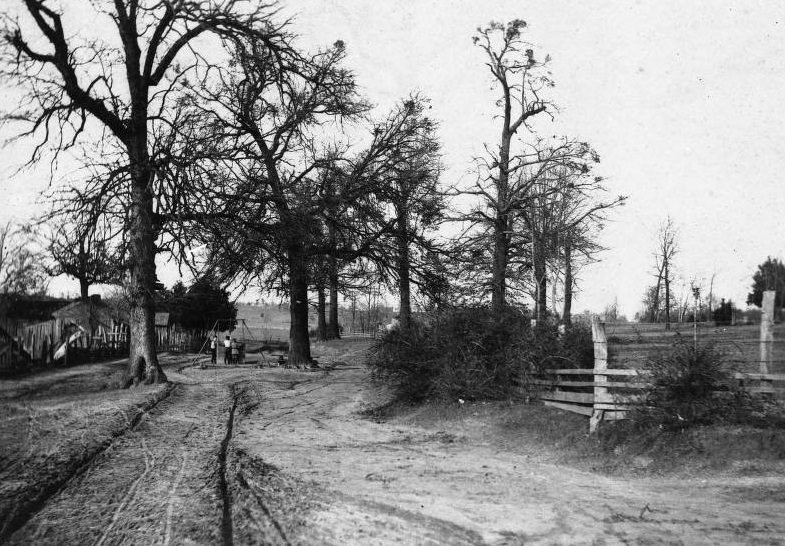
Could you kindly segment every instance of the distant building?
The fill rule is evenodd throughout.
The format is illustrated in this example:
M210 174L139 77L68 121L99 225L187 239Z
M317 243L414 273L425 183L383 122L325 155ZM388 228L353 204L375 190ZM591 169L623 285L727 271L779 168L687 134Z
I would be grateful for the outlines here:
M93 295L87 300L79 300L71 303L53 312L51 316L57 321L61 321L66 330L70 332L80 328L85 334L81 337L80 344L84 347L91 347L98 342L105 344L127 340L128 329L128 318L125 313L117 310L103 301L99 295Z
M155 327L157 347L163 347L169 345L171 333L171 326L172 326L170 314L169 312L155 312Z

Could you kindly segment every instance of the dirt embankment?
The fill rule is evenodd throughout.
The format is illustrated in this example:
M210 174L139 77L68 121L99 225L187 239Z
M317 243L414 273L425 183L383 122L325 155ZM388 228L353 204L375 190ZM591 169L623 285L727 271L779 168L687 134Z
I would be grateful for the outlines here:
M22 544L145 543L186 544L426 544L777 543L785 536L785 480L779 475L744 477L655 478L612 477L557 463L551 449L498 423L502 409L462 408L463 414L425 417L426 408L381 421L366 418L367 411L387 401L385 390L374 387L360 361L365 345L345 343L315 347L320 362L335 364L331 371L306 372L280 369L221 368L177 370L184 362L167 359L167 373L178 386L107 447L29 512L8 542ZM2 411L56 403L56 396L36 395L34 389L13 397L6 392ZM8 492L21 473L7 464L17 453L5 450L1 488ZM13 422L27 420L9 412L3 416L3 434L23 434ZM76 439L62 438L57 445L66 446ZM96 393L95 407L103 398Z

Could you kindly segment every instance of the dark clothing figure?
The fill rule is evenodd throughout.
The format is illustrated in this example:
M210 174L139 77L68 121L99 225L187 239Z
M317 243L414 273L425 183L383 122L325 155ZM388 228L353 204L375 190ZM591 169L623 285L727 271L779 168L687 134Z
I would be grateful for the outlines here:
M217 364L217 353L218 341L217 336L213 336L210 343L211 355L211 364Z
M231 344L232 357L232 361L235 365L239 363L239 347L237 342L236 339L232 339Z
M231 341L229 336L226 336L225 340L224 341L224 350L225 348L224 357L224 364L227 365L231 362Z

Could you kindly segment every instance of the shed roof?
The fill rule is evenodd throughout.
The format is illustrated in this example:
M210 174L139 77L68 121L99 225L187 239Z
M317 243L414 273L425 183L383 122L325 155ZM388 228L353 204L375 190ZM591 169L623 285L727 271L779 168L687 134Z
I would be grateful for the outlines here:
M109 306L98 298L91 298L86 301L79 300L53 312L52 317L68 322L74 323L79 325L86 329L91 330L100 325L106 328L110 328L116 317Z

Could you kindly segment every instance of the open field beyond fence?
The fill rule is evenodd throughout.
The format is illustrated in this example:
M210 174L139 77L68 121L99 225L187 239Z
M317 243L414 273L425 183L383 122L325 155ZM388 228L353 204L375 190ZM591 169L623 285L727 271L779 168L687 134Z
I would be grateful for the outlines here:
M592 334L594 345L594 367L590 369L550 369L532 382L540 390L538 396L548 405L590 417L590 430L594 431L601 420L625 419L633 406L642 402L641 391L647 387L646 368L650 361L673 350L674 346L681 343L714 346L721 355L723 364L738 388L751 394L785 398L785 324L775 325L772 319L762 325L720 326L704 323L693 324L677 323L666 329L664 324L626 323L604 324L595 317L592 323Z

